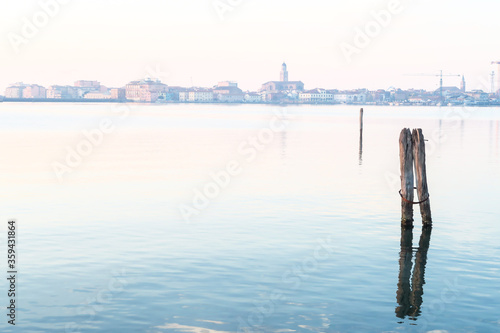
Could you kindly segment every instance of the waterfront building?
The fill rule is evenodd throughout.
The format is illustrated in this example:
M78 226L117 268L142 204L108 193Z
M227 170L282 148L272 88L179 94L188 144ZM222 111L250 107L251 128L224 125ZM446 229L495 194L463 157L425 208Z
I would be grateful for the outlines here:
M390 92L388 92L382 89L377 89L379 90L368 92L367 97L367 101L378 103L381 102L385 102L385 101L390 99Z
M334 101L340 103L348 103L346 104L355 103L364 103L366 100L366 93L354 92L341 92L334 95Z
M125 100L126 98L126 90L122 88L113 88L108 91L110 91L111 99L118 100Z
M46 97L46 88L42 86L34 84L35 85L28 85L23 89L22 94L22 98L27 99L45 99Z
M272 102L277 103L275 102L280 102L287 98L287 96L285 93L281 92L268 92L266 91L261 94L262 98L263 101L268 102Z
M189 91L189 94L188 101L195 102L209 102L213 101L214 97L213 92L209 90L195 90L193 91Z
M165 100L166 101L179 101L179 93L183 91L186 91L186 88L181 87L177 86L168 86L166 91L163 95L163 97Z
M214 98L215 99L221 102L244 102L245 95L241 89L237 87L237 83L228 81L219 82L218 86L214 87L212 90Z
M270 81L263 84L260 91L267 91L265 92L275 93L285 91L294 91L292 90L300 91L304 91L304 84L300 81L288 81L288 73L286 63L282 63L282 68L280 74L280 81Z
M261 88L262 91L272 92L289 91L295 90L299 91L303 91L304 89L304 84L300 81L290 81L286 82L276 81L270 81L265 83L264 83Z
M218 94L216 95L216 99L221 102L235 103L239 102L243 102L245 99L245 94L243 93L239 93L241 94Z
M180 91L179 94L179 101L184 102L212 102L214 99L214 95L213 91L207 89L193 88L191 89L187 89L184 91Z
M408 98L408 102L409 102L413 104L420 105L424 105L426 102L422 97L418 96L413 96Z
M390 89L391 93L391 100L397 102L403 102L407 100L408 99L409 93L400 89Z
M245 94L244 101L250 103L255 103L260 102L262 101L262 97L260 94L256 93L255 93L250 92Z
M145 79L147 80L133 81L126 85L126 98L133 101L140 102L156 102L160 94L167 91L167 85L163 84L159 80L155 80Z
M186 90L183 90L179 91L179 101L182 102L187 102L189 99L189 92L186 88Z
M334 100L334 95L322 89L312 89L314 90L305 91L298 94L299 101L303 102L324 103L333 102Z
M27 85L21 82L18 82L6 88L5 93L5 98L13 98L18 99L23 98L23 91L24 89Z
M84 96L90 92L94 92L99 93L99 92L104 93L108 92L108 89L104 86L101 85L99 81L95 81L79 80L74 83L74 87L76 88L77 94L79 98L84 98Z
M476 101L484 103L484 102L489 100L489 94L481 90L473 90L471 91L466 93L467 96L471 97Z
M111 93L109 92L88 92L82 97L85 99L91 99L102 100L113 99Z
M170 92L163 92L158 94L158 98L156 102L159 103L166 102L177 101L179 100L179 96L178 93L173 92L169 91Z
M237 85L237 83L232 82L231 85L226 85L224 84L220 85L220 83L212 89L215 95L216 94L240 94L243 92L242 91Z
M48 88L46 92L46 97L49 99L76 99L80 97L78 93L78 89L76 87L72 86L65 86L53 85Z

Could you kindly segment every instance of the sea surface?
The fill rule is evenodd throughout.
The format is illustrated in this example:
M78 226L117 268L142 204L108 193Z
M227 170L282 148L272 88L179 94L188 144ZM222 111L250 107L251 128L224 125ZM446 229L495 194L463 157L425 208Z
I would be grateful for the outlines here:
M7 275L7 221L17 219L16 327L7 324L8 284L5 277L0 284L1 332L189 332L197 333L256 332L500 332L500 108L364 106L364 130L360 138L358 106L185 105L0 103L0 268ZM426 141L428 182L434 228L422 231L419 207L415 206L415 229L403 232L400 227L399 134L404 127L422 128Z

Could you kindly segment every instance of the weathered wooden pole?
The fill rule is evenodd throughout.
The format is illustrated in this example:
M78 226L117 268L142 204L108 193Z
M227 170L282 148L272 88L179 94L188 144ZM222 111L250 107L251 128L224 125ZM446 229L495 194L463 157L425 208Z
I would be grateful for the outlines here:
M403 227L413 227L413 208L414 186L413 163L414 165L413 153L412 134L410 129L406 128L401 131L399 140L400 154L401 187L401 198L402 216L401 223Z
M360 130L362 133L363 129L363 113L364 111L362 107L360 110Z
M432 225L432 220L431 215L429 195L428 190L426 172L425 145L423 134L421 129L414 129L412 134L413 140L414 157L417 187L417 191L421 214L422 220L424 227L428 227Z
M363 164L362 163L362 156L363 138L363 108L361 108L360 111L360 131L359 150L359 165Z

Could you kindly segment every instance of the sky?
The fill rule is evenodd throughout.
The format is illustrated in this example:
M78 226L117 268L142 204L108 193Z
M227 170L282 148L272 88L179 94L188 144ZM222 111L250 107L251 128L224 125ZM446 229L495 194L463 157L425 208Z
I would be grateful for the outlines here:
M236 81L243 90L258 90L265 81L278 80L282 62L288 63L289 79L303 81L306 88L350 89L363 88L373 89L410 88L431 90L439 88L439 77L432 76L442 70L445 74L465 75L468 89L490 90L490 73L498 68L490 63L500 59L500 44L496 35L500 30L500 0L351 0L347 1L331 0L93 0L2 0L0 10L0 95L8 85L16 82L33 83L49 86L54 84L71 85L77 80L97 80L107 87L121 87L130 81L147 77L158 78L168 85L211 87L224 80ZM444 86L460 85L460 76L448 76L444 78ZM415 76L407 74L426 74L431 76Z

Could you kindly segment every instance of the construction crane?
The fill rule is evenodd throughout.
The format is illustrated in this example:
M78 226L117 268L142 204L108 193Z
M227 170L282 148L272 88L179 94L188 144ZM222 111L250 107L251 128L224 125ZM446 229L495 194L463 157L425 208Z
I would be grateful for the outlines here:
M441 69L439 74L405 74L408 76L431 76L440 77L440 100L442 103L443 99L443 76L456 76L460 77L462 75L454 74L443 74L443 72Z
M490 93L492 93L493 95L494 91L494 86L495 88L494 81L495 73L493 70L490 75L491 79L491 86Z

